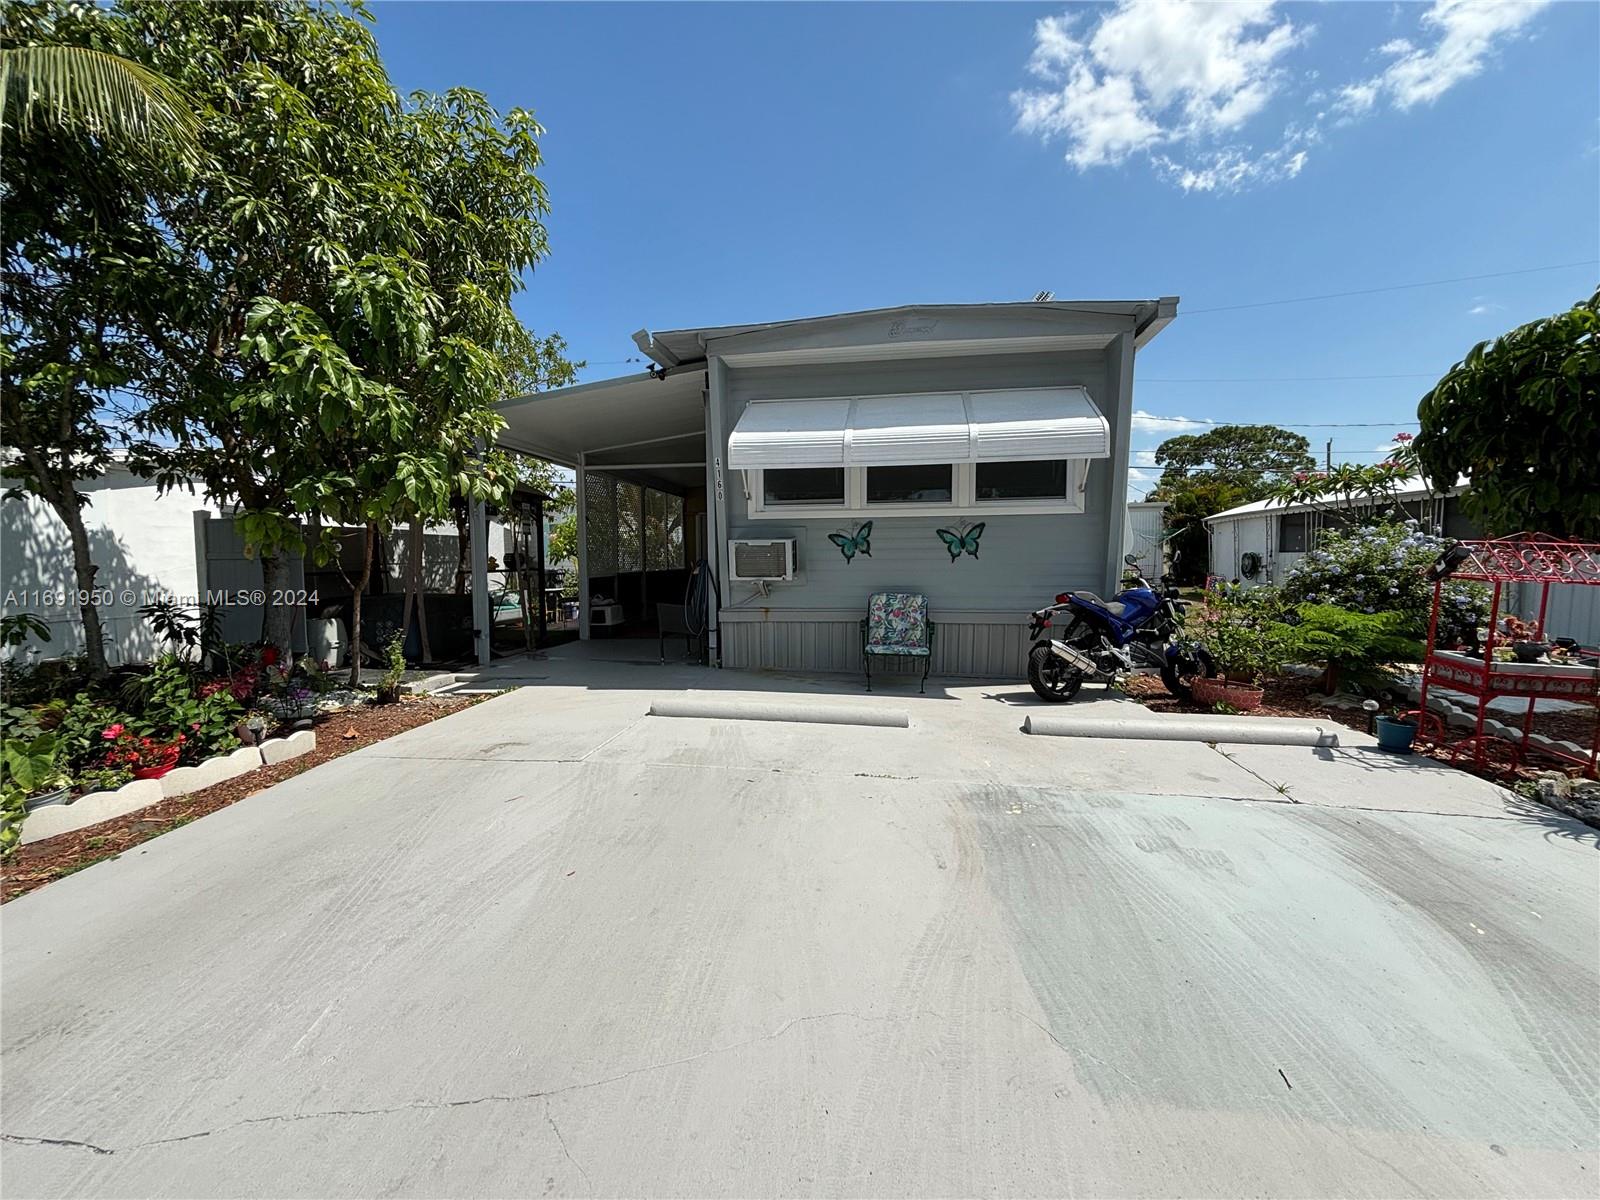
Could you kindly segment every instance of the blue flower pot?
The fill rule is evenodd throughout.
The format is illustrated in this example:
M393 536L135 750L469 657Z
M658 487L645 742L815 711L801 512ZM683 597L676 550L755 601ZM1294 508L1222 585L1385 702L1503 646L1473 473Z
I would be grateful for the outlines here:
M1413 743L1417 727L1414 722L1393 719L1386 717L1378 717L1376 721L1376 733L1380 749L1392 752L1408 754L1412 752Z

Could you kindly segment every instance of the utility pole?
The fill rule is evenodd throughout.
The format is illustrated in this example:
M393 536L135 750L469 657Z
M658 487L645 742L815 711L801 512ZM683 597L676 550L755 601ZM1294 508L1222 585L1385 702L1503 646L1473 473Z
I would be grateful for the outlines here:
M1325 469L1331 473L1331 460L1332 440L1331 438L1326 442L1325 459Z

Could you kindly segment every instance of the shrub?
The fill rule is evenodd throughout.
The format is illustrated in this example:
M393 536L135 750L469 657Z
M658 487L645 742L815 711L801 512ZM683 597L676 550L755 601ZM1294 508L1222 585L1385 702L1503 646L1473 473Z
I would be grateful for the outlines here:
M0 854L8 854L19 843L28 797L62 786L69 780L62 766L59 737L54 731L41 728L36 715L24 709L6 708L0 721Z
M1199 621L1200 639L1211 653L1221 675L1234 682L1257 683L1263 676L1279 669L1288 658L1290 649L1284 624L1270 616L1276 595L1254 596L1254 592L1265 592L1269 589L1225 588L1209 596Z
M170 656L159 661L151 671L147 698L139 714L128 723L142 735L162 741L169 741L176 735L183 735L181 762L192 764L218 752L233 749L239 742L233 730L245 712L242 706L227 689L207 691L184 663Z
M385 653L387 669L378 686L377 697L379 703L393 703L398 700L401 681L407 666L404 651L405 636L403 631L394 634L386 644Z
M105 746L102 736L104 730L114 725L125 724L130 720L114 706L86 692L80 692L70 700L56 698L40 712L41 723L55 730L62 748L64 765L75 781L83 785L85 773L103 766Z
M1422 531L1414 520L1403 524L1388 522L1352 529L1325 532L1316 548L1294 563L1283 584L1282 597L1290 606L1331 605L1360 614L1395 613L1400 619L1393 632L1425 639L1434 589L1423 574L1448 544L1447 540ZM1488 591L1480 584L1448 581L1443 586L1438 645L1476 644L1478 628L1488 620Z
M1398 661L1420 661L1425 647L1405 631L1403 615L1394 612L1362 613L1328 604L1308 604L1297 610L1295 623L1284 626L1291 657L1324 664L1323 689L1330 693L1336 690L1342 677L1368 687L1380 681L1382 665Z

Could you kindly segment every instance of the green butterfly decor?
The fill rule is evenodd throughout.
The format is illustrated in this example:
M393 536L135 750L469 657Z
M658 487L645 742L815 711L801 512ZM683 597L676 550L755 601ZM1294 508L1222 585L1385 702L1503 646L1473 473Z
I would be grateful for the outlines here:
M979 541L985 528L986 522L979 522L959 533L945 528L936 529L936 533L944 543L949 552L952 563L958 560L964 551L975 559L978 559Z
M839 548L847 564L859 553L871 558L870 537L873 522L868 521L861 524L853 534L830 533L827 538Z

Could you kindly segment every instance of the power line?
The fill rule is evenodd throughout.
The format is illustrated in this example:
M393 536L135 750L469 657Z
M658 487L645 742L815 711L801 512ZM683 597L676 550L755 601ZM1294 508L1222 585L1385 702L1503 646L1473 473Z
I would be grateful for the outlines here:
M1339 375L1308 377L1232 377L1196 378L1140 377L1137 382L1146 383L1206 384L1229 383L1290 383L1416 379L1438 379L1438 372L1422 373L1358 375Z
M1189 316L1363 296L1382 293L1431 287L1592 266L1600 263L1600 259L1590 259L1575 262L1403 284L1399 284L1317 295L1195 309L1180 310L1180 315Z
M1224 426L1250 428L1254 427L1299 429L1310 428L1389 428L1405 425L1421 425L1418 420L1393 420L1380 422L1309 423L1263 422L1207 421L1201 428L1211 430ZM1169 432L1181 433L1184 429L1176 428ZM1179 418L1155 418L1159 420L1179 420ZM1145 432L1168 432L1159 429ZM1186 424L1185 428L1193 426Z

